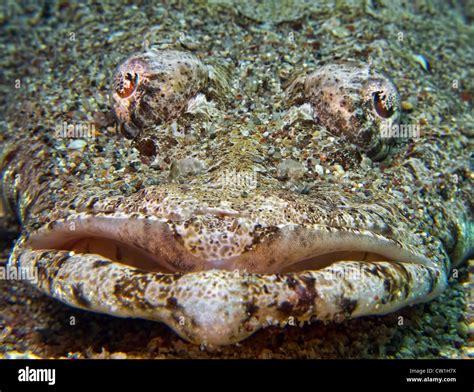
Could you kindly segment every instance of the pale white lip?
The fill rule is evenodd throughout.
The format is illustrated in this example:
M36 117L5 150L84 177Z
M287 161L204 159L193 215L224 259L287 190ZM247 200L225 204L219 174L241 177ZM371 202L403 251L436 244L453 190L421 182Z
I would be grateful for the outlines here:
M83 215L79 214L64 220L57 221L36 231L29 236L26 245L35 250L49 249L68 250L78 254L97 254L112 261L138 268L146 271L167 273L182 272L191 272L215 269L244 271L258 273L296 272L306 270L318 270L339 261L392 261L432 266L432 260L386 237L369 231L359 230L288 226L281 227L277 238L259 244L252 249L239 255L221 259L205 259L189 252L175 236L165 219L136 216L132 218L124 215Z

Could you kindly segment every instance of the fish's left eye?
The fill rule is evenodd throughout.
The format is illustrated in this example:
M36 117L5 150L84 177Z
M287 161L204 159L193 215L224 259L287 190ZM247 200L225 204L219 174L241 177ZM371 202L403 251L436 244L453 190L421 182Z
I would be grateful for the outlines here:
M373 93L373 102L374 108L376 112L380 117L384 118L388 118L392 116L395 112L395 109L387 102L386 95L382 92L378 91L380 92L377 92Z
M122 74L116 76L115 85L114 83L115 92L122 98L127 98L132 95L135 90L137 86L138 80L138 74L133 72L129 72L124 75Z
M324 127L330 132L357 146L361 151L374 160L382 160L388 153L392 140L389 136L391 127L399 122L401 110L400 97L396 87L390 79L382 73L373 70L369 65L358 62L347 62L323 65L310 75L296 79L289 87L287 93L291 103L309 103L312 107L314 120Z

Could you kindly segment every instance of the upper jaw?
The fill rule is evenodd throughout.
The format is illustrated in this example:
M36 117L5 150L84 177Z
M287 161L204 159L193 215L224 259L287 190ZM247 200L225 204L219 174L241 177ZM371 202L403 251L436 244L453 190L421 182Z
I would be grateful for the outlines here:
M145 271L166 273L203 271L215 269L232 271L236 270L267 274L308 270L318 270L340 261L379 261L413 263L430 267L434 262L410 244L414 242L409 233L404 233L407 241L402 243L391 237L362 228L339 227L317 224L283 224L276 226L267 226L247 217L233 216L216 216L212 213L194 217L185 221L172 221L168 219L136 213L129 215L117 213L74 214L47 224L29 235L24 245L34 250L47 249L65 250L80 254L98 254L112 261L131 266ZM227 220L224 226L221 220Z

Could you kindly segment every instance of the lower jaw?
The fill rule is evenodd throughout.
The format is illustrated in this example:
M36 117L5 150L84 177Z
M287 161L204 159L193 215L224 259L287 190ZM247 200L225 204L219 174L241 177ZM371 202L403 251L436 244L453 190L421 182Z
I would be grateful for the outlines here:
M367 231L345 229L305 228L285 227L279 230L278 235L235 257L222 260L207 260L192 254L174 238L166 222L155 222L145 230L147 222L93 217L75 221L75 231L67 230L71 222L65 221L57 223L51 228L40 229L17 247L19 265L43 271L45 275L37 285L42 291L70 305L122 317L135 317L164 322L187 340L201 344L221 345L237 342L264 326L275 323L284 325L291 318L303 321L315 319L330 320L391 312L403 306L432 299L444 288L446 278L441 270L436 277L432 274L437 268L429 259L409 251L393 240ZM45 255L51 255L49 262Z
M77 254L62 250L35 250L17 247L10 262L32 270L44 271L37 284L41 290L70 305L86 309L122 317L135 317L164 322L185 339L198 344L221 345L230 344L243 339L262 327L269 325L287 325L290 321L327 320L339 320L373 314L383 314L394 311L403 306L432 299L444 288L446 277L441 274L433 282L429 282L430 274L429 268L422 265L381 261L366 261L362 262L338 261L323 269L279 274L257 274L235 271L214 270L189 273L166 273L142 271L94 254Z

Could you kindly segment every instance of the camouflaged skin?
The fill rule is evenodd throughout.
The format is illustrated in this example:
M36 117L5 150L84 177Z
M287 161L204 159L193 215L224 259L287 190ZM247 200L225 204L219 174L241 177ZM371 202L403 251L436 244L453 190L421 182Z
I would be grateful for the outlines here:
M344 167L346 177L321 177L307 169L304 162L277 161L262 147L260 133L245 132L245 125L228 128L229 119L239 125L235 112L226 112L226 106L214 105L212 95L205 96L211 79L224 80L224 76L208 71L212 68L188 53L156 50L130 56L118 69L112 82L114 112L132 143L120 138L106 141L123 161L137 147L146 164L134 174L120 172L121 180L135 184L131 189L114 186L120 178L105 179L92 159L98 151L83 150L81 159L86 169L70 166L68 154L58 147L62 143L37 126L11 135L1 160L3 200L22 222L23 231L9 260L10 265L39 271L38 289L72 306L123 317L138 317L165 322L182 337L197 344L220 345L238 342L262 327L313 320L335 320L390 312L410 304L431 300L445 288L450 268L463 260L472 248L471 220L466 203L467 186L460 180L455 190L448 181L444 184L447 194L440 195L436 189L417 189L407 196L400 191L416 182L427 183L437 171L442 178L442 172L462 168L465 140L448 142L444 149L431 148L429 141L421 138L409 157L405 146L397 149L382 174L375 174L368 153L377 149L379 125L387 111L399 112L396 89L390 80L360 63L345 64L343 72L351 83L329 93L327 83L320 82L333 68L327 66L304 78L299 97L293 106L295 84L288 92L289 108L265 125L298 141L301 151L317 151ZM127 244L159 258L159 262L146 268L132 260L115 261L103 256L66 249L65 240L87 237L101 238ZM363 111L357 122L349 120L333 122L331 104L339 102L353 112ZM397 194L384 192L377 183L378 175L399 185ZM223 181L232 171L257 178L256 182ZM381 95L374 99L374 85L378 94L381 85L396 102L380 106ZM197 129L198 135L175 134L181 127ZM367 139L357 137L358 128L371 129ZM324 257L335 252L346 252L332 261ZM320 256L316 266L303 261ZM85 184L83 172L94 180ZM368 182L363 188L356 186L363 179ZM213 94L219 96L219 87L213 87ZM349 87L352 99L344 99ZM365 80L354 82L363 73ZM21 142L28 133L29 143ZM160 171L151 168L159 162Z

